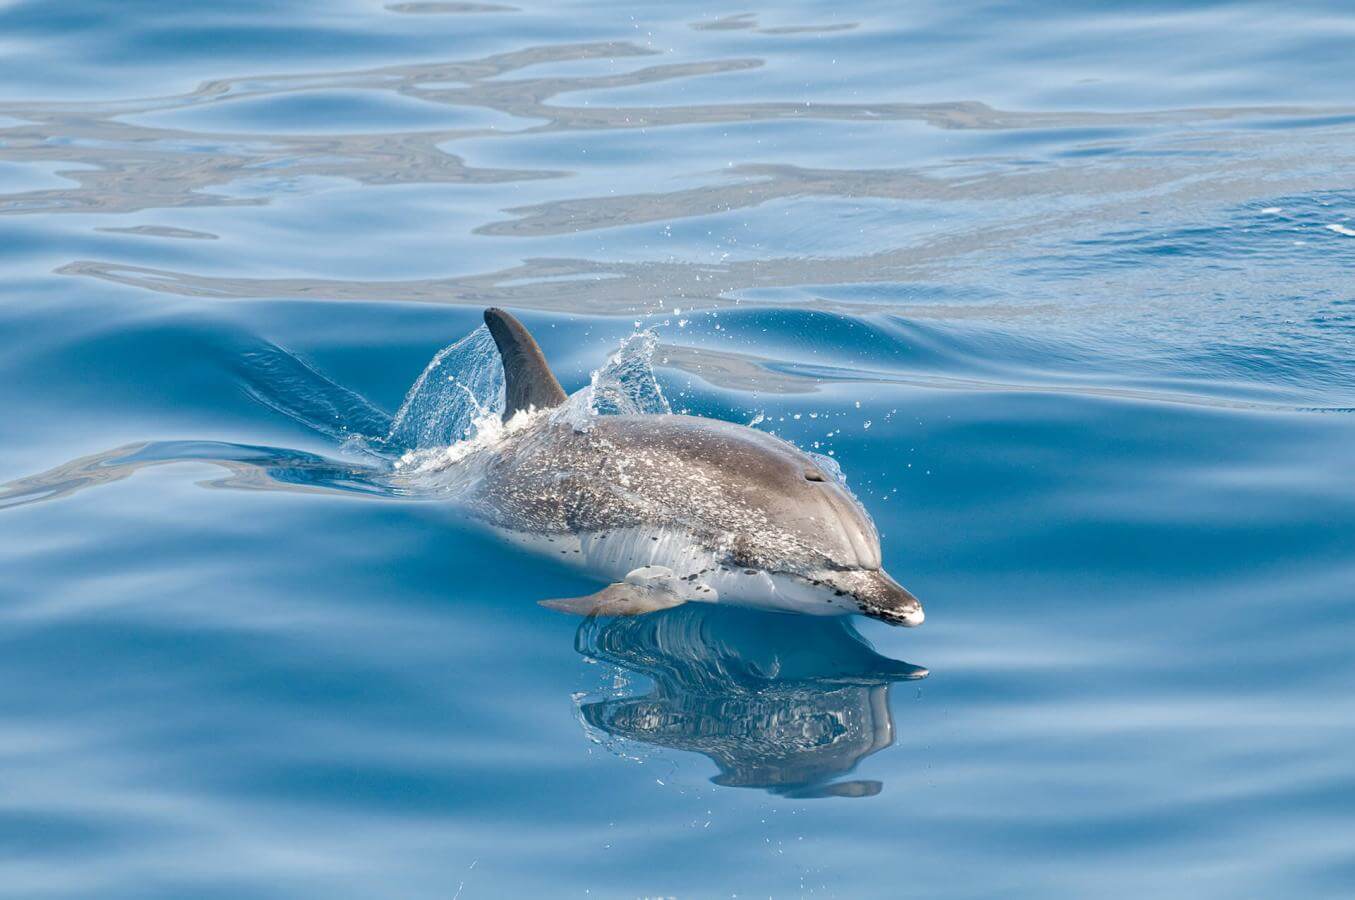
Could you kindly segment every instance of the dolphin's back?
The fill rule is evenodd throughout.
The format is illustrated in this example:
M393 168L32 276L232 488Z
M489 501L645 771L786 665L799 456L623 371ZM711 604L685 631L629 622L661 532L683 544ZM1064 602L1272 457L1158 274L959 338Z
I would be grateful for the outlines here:
M562 421L549 421L518 436L489 467L481 499L491 518L504 527L543 532L598 532L649 526L686 530L736 565L783 571L787 560L812 560L821 567L879 569L880 545L873 525L858 503L807 454L771 435L728 422L680 415L597 417L587 431L579 431Z

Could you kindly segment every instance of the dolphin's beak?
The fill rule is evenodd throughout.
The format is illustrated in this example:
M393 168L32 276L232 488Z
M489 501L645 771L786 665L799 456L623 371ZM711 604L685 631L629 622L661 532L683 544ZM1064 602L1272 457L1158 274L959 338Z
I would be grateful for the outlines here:
M925 613L919 600L907 590L882 571L871 572L870 588L857 595L864 614L892 624L913 627L921 625L925 619Z
M918 599L881 570L859 570L824 572L820 575L821 580L856 602L862 614L896 625L914 627L922 624L926 616Z

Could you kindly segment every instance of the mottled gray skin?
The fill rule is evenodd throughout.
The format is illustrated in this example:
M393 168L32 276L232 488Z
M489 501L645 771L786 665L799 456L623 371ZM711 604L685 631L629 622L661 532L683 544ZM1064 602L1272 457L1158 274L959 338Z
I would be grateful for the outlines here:
M894 624L915 625L923 619L920 602L882 571L878 533L856 500L808 455L782 440L747 427L717 420L678 415L605 416L592 419L587 430L577 430L565 416L538 414L532 425L512 435L488 464L472 504L488 522L511 532L563 536L649 529L684 535L707 558L683 572L671 554L653 561L674 568L678 576L696 584L721 573L764 572L831 605L839 612L858 611Z

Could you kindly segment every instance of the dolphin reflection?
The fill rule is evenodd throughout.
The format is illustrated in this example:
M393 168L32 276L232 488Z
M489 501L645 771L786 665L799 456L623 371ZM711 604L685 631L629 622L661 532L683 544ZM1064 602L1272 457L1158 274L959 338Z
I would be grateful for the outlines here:
M644 616L586 620L575 634L578 653L647 677L653 686L644 696L614 696L582 702L579 709L585 724L619 738L707 755L721 771L712 781L721 786L762 788L777 794L799 798L872 796L882 790L880 781L834 780L851 772L861 759L892 744L894 731L888 700L891 682L924 678L928 670L880 655L860 636L846 618L791 616L734 607L689 604Z

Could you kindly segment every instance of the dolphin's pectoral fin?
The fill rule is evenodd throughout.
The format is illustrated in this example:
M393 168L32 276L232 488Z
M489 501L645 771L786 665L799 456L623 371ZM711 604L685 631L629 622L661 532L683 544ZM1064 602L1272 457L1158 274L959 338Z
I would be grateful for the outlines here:
M639 615L680 605L687 601L664 588L639 586L622 582L612 584L600 591L583 597L542 600L540 605L557 610L582 616L628 616Z
M670 568L659 566L644 566L628 572L623 582L614 583L596 593L581 597L539 601L540 605L565 612L587 616L623 616L638 615L678 606L690 599L700 599L691 591L705 588L676 577Z

